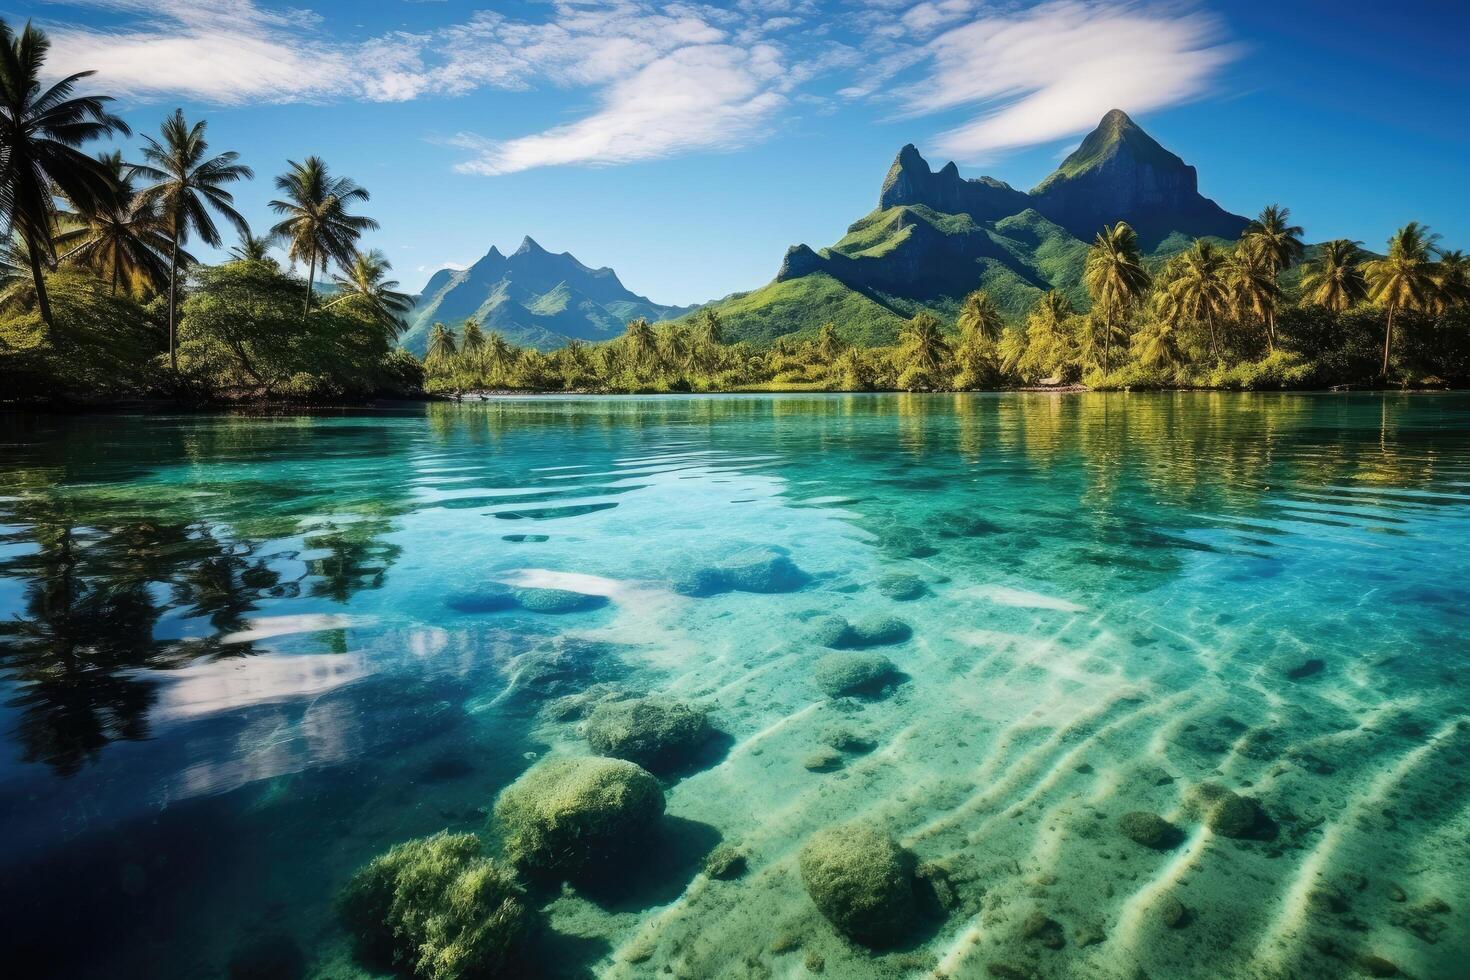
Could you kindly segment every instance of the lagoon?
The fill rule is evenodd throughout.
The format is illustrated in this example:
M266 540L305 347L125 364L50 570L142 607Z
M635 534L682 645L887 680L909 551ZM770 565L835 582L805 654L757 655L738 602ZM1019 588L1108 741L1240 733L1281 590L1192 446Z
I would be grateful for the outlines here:
M540 759L589 754L582 718L595 697L651 691L705 705L719 734L691 764L663 779L668 811L637 862L594 880L531 890L541 929L524 945L522 969L552 976L749 976L1328 977L1393 968L1415 977L1450 977L1470 959L1470 673L1470 395L1122 393L1091 394L540 397L308 415L0 415L0 909L18 977L366 976L332 907L354 869L395 843L447 829L498 839L490 814L497 793ZM816 832L856 817L873 823L947 882L938 901L896 945L874 952L839 937L804 889L797 852ZM835 648L862 645L890 659L895 671L854 697L822 688L817 664ZM1246 825L1227 835L1200 810L1199 785L1219 786L1255 805ZM745 856L745 872L726 881L700 870L720 845ZM1171 831L1149 847L1125 832L1135 812L1160 816Z

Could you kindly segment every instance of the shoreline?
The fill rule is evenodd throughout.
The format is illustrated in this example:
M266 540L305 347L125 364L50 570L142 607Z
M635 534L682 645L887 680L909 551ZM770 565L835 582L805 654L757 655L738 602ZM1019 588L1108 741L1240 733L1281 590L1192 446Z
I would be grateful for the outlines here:
M602 397L677 398L722 396L821 395L990 395L1023 394L1075 395L1086 394L1167 394L1196 393L1332 395L1372 394L1427 395L1466 393L1470 388L1378 387L1335 386L1311 388L1253 389L1200 387L1094 389L1080 384L1070 385L948 390L772 388L752 388L715 391L668 392L660 391L639 392L590 390L490 389L452 393L427 393L417 396L394 395L353 401L318 402L282 400L203 402L162 398L142 398L93 403L41 402L0 402L0 414L75 415L126 413L182 413L260 415L387 409L433 403L486 402L505 399Z

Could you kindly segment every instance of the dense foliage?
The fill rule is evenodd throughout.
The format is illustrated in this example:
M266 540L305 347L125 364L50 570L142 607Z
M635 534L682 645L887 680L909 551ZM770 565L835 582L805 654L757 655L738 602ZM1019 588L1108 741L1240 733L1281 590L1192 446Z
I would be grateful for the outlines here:
M0 229L0 400L102 402L132 397L344 399L419 389L423 370L415 358L391 348L410 302L387 277L390 266L380 253L357 251L358 235L376 223L348 210L368 194L346 178L329 176L324 163L312 156L276 181L286 198L271 205L286 217L265 239L253 237L225 186L254 176L233 152L211 153L202 121L190 124L178 110L165 117L158 138L144 137L143 162L128 163L117 152L91 157L80 149L86 143L128 129L107 111L108 97L73 95L85 71L44 87L47 36L29 24L18 36L0 20ZM194 236L213 246L222 245L216 214L240 232L241 244L223 266L201 266L184 247ZM312 279L331 262L342 268L328 301L311 305ZM281 269L268 255L277 240L308 268L305 278Z
M1412 222L1394 235L1381 259L1363 252L1356 242L1338 240L1307 249L1286 208L1269 206L1234 244L1207 238L1164 260L1146 260L1131 228L1121 221L1100 231L1087 256L1083 278L1091 306L1082 311L1060 290L1044 293L1023 319L1007 320L996 300L981 288L967 296L951 324L922 309L906 323L895 345L862 345L866 331L836 318L817 329L777 336L768 347L724 343L719 313L709 308L689 319L656 325L634 320L619 339L598 345L573 344L548 354L511 345L473 320L456 332L435 324L426 363L429 388L440 392L488 389L632 391L787 390L964 390L1079 384L1102 389L1188 387L1261 389L1366 384L1437 385L1470 383L1470 303L1465 256L1439 247L1427 228Z

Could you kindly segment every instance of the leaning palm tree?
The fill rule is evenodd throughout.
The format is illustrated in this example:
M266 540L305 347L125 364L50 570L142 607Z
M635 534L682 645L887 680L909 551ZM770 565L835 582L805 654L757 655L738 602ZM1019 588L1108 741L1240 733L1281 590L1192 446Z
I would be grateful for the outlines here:
M1243 321L1254 318L1263 327L1266 335L1268 352L1274 352L1274 320L1281 293L1273 260L1264 246L1254 239L1248 238L1240 242L1226 264L1225 273L1228 286L1230 304L1237 319Z
M170 365L177 369L176 328L180 250L194 232L207 244L218 248L223 238L210 213L210 208L222 215L243 236L250 234L245 219L233 208L233 197L223 185L254 177L251 168L237 163L238 154L232 151L210 156L205 134L206 123L202 120L190 126L179 108L161 124L161 141L145 136L142 152L147 164L132 165L133 172L158 183L145 193L158 206L170 237L168 325Z
M127 125L106 110L109 96L72 96L77 82L94 72L74 72L44 90L41 82L49 41L44 33L29 23L18 36L0 19L0 228L21 238L38 309L49 331L55 328L42 268L56 259L54 238L58 220L57 193L82 212L100 211L116 188L113 175L105 164L77 149L84 142L116 133L129 134Z
M341 293L327 305L348 301L354 302L376 322L395 334L402 328L404 315L414 306L412 297L398 290L399 281L386 279L392 265L381 251L373 250L367 253L356 253L344 276L334 276L334 282Z
M1101 317L1103 337L1102 368L1105 373L1109 368L1112 340L1122 334L1122 322L1128 311L1147 291L1152 279L1143 265L1136 232L1125 222L1119 221L1113 226L1104 228L1097 236L1087 255L1084 268L1083 281Z
M363 232L376 229L379 224L371 218L348 213L351 203L369 200L369 192L347 177L333 177L320 157L309 156L301 163L289 160L290 170L274 182L285 198L269 201L271 209L286 217L272 228L272 234L288 241L288 257L293 261L305 261L308 267L304 313L309 313L317 267L325 268L330 260L345 268L353 262L357 242Z
M983 338L991 342L998 341L1004 326L1004 319L1000 311L988 293L983 290L975 290L965 296L957 321L962 338Z
M171 240L156 201L137 193L119 151L98 157L113 176L115 189L99 206L65 215L64 229L55 236L55 246L62 251L58 261L90 270L110 282L111 294L115 296L125 282L131 290L161 289L166 281Z
M1288 224L1291 210L1273 203L1263 209L1259 216L1249 224L1241 241L1259 252L1262 260L1269 269L1271 278L1276 280L1280 273L1302 259L1305 253L1305 246L1301 239L1303 227ZM1265 321L1269 349L1274 349L1275 323L1275 305L1265 311Z
M1317 257L1305 265L1301 285L1303 302L1338 313L1345 312L1364 301L1368 295L1368 286L1362 269L1362 256L1358 242L1344 239L1335 239L1323 244Z
M1370 298L1386 309L1385 339L1380 377L1387 379L1395 313L1402 310L1421 311L1432 309L1438 301L1437 270L1432 258L1438 236L1430 233L1427 227L1418 222L1411 221L1390 237L1388 253L1385 258L1367 263L1364 272L1368 281Z
M1197 239L1192 249L1184 254L1178 265L1178 274L1168 287L1175 314L1194 323L1207 325L1211 356L1219 358L1218 320L1229 313L1230 307L1230 293L1227 279L1225 258L1217 246L1207 239Z

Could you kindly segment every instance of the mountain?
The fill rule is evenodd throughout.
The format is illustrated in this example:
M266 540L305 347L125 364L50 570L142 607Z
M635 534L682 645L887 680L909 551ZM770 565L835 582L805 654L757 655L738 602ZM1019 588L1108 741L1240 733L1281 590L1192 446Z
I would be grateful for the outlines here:
M1139 233L1142 247L1155 258L1179 251L1197 237L1237 238L1248 222L1198 194L1196 170L1155 141L1120 110L1112 110L1057 170L1028 193L993 178L964 179L953 162L934 172L912 144L901 148L881 187L877 209L851 225L841 241L817 251L804 244L789 248L774 281L764 287L710 304L723 316L729 336L761 342L835 322L847 338L872 343L890 342L904 321L922 308L952 318L966 292L984 287L1010 315L1023 314L1048 288L1065 292L1080 309L1088 305L1081 279L1088 244L1105 223L1126 219Z
M642 316L652 321L680 317L693 308L659 305L626 289L611 268L590 269L568 253L550 253L528 236L509 257L494 247L481 259L464 270L441 269L430 278L408 317L409 326L400 343L412 352L423 354L431 325L439 321L456 328L472 315L480 320L486 330L498 331L514 344L546 349L562 346L570 339L601 341L621 334L627 322Z

